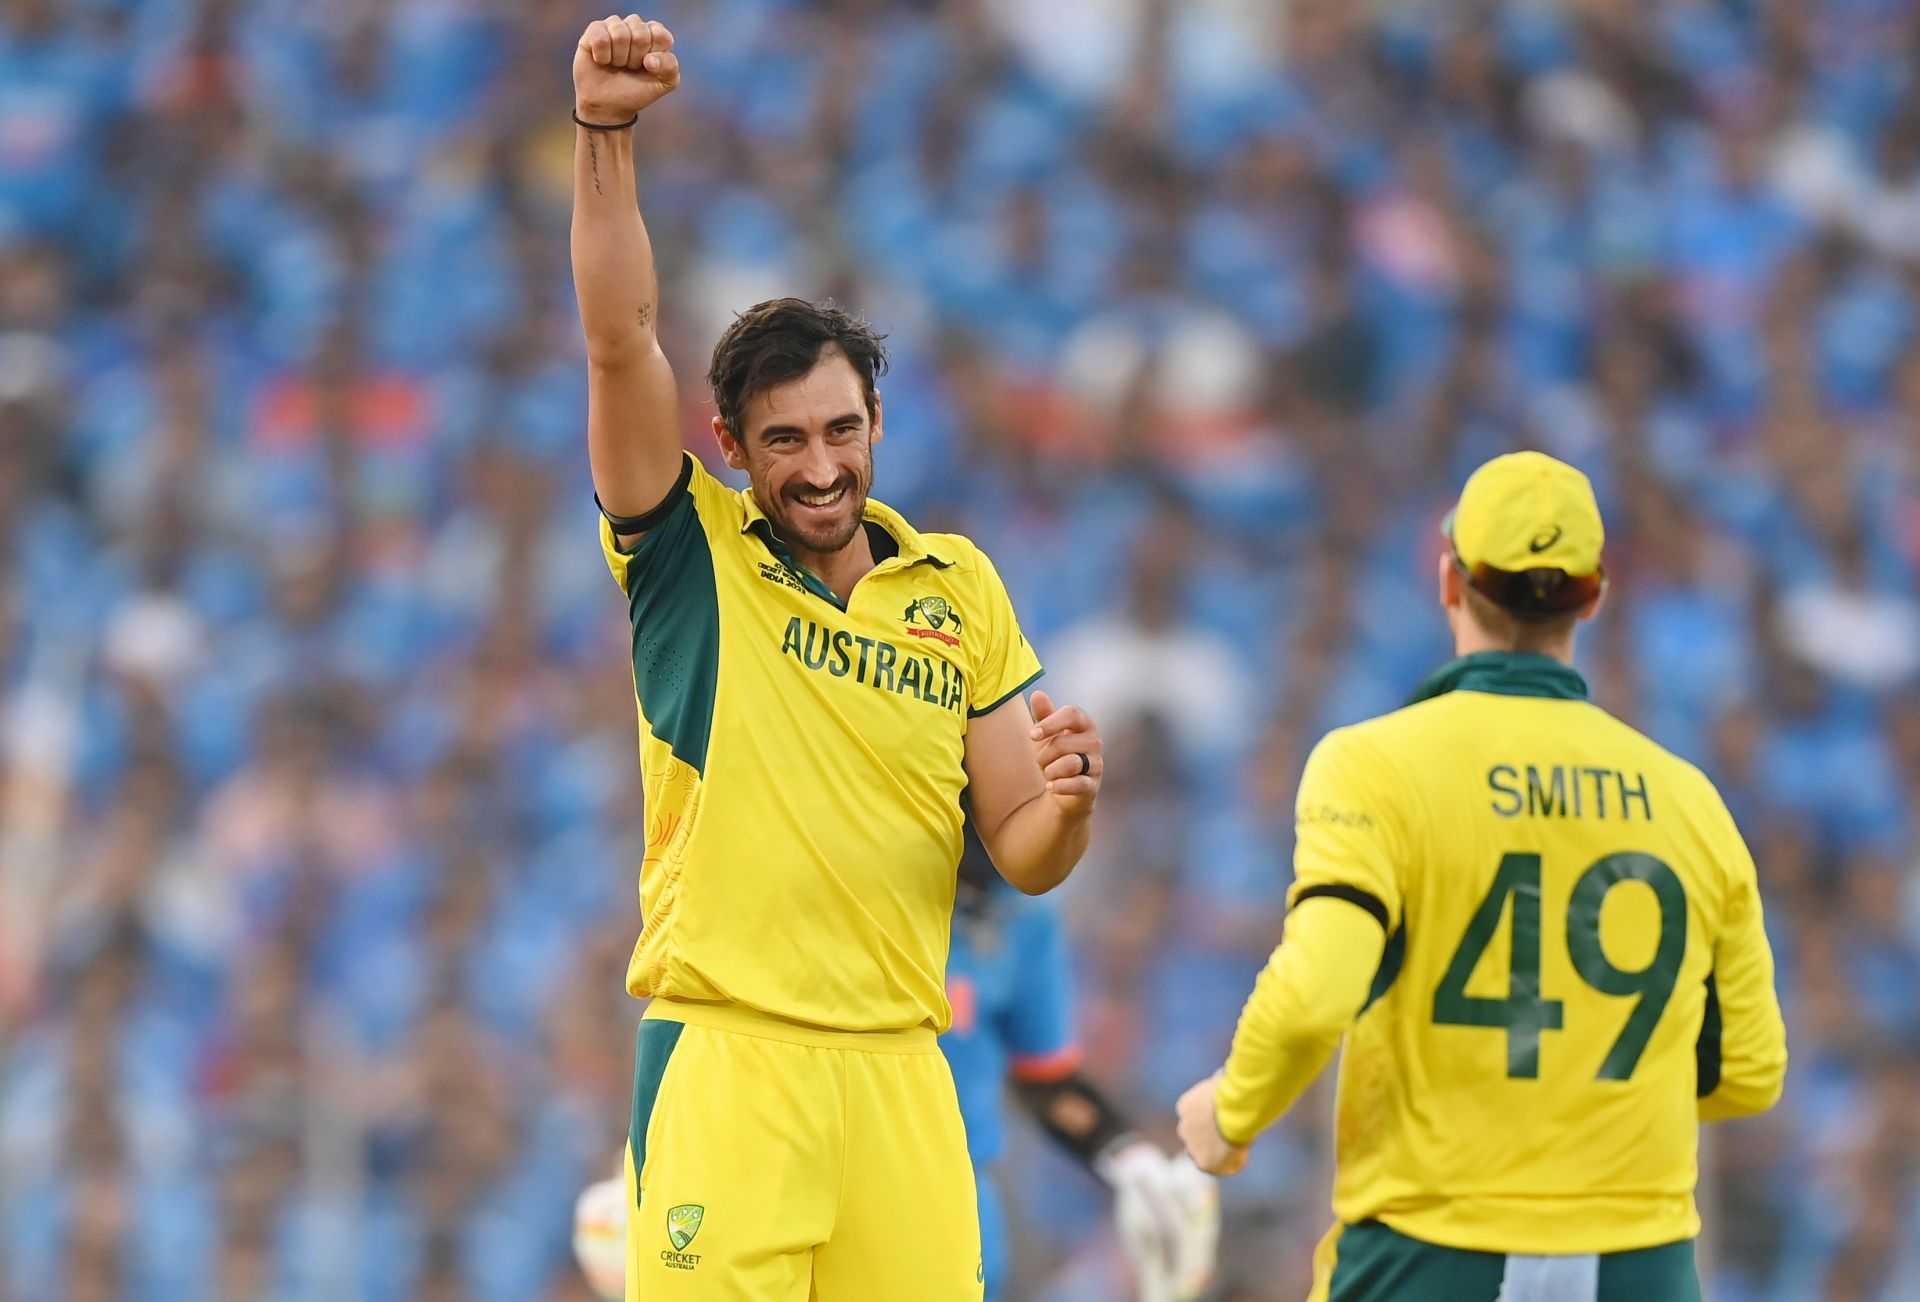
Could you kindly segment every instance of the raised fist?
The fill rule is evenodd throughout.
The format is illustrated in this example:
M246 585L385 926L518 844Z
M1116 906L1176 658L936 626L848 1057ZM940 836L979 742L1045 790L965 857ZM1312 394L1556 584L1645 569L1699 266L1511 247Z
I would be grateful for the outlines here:
M625 17L612 16L589 24L579 41L573 61L576 113L584 120L599 123L624 122L679 86L680 72L671 32L661 23L630 14Z

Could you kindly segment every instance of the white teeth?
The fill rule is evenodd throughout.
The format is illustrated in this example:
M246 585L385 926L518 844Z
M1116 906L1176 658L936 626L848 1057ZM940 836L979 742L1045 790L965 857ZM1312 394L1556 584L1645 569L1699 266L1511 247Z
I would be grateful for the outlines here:
M825 494L812 494L804 493L799 495L801 501L809 506L820 507L828 506L838 501L844 494L845 490L841 489Z

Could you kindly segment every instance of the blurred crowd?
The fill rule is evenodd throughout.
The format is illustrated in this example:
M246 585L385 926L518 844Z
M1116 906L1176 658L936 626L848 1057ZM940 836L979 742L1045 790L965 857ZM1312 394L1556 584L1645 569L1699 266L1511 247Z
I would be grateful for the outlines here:
M1163 1140L1176 1093L1222 1057L1242 997L1280 930L1300 762L1325 728L1391 708L1448 649L1431 594L1437 523L1472 465L1522 444L1554 451L1593 475L1610 525L1611 600L1581 649L1597 699L1712 773L1757 852L1795 1056L1784 1105L1707 1139L1708 1288L1719 1302L1894 1302L1920 1288L1920 178L1920 4L1888 0L662 0L687 83L639 128L643 202L662 264L664 342L682 377L691 446L707 453L705 355L731 312L772 293L834 294L892 333L877 493L925 526L964 529L994 553L1060 696L1088 705L1114 739L1098 842L1063 896L1079 948L1090 1068ZM589 11L567 0L0 0L0 1297L29 1301L582 1299L566 1254L573 1193L609 1169L625 1124L636 1006L620 989L641 843L623 606L599 559L584 453L582 352L567 273L569 56ZM1328 1213L1325 1095L1270 1135L1228 1190L1223 1299L1298 1299ZM1023 1299L1123 1297L1101 1191L1029 1135L1009 1162Z

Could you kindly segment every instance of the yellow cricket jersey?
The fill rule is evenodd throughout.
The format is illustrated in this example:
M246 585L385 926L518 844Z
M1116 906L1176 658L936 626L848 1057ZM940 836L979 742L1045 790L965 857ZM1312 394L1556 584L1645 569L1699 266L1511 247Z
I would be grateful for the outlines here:
M1787 1055L1752 860L1717 791L1699 771L1589 703L1578 673L1545 657L1488 653L1453 662L1407 708L1328 735L1308 760L1297 802L1296 876L1287 939L1249 1004L1216 1101L1222 1133L1243 1143L1296 1097L1333 1047L1288 1042L1287 1017L1299 1021L1320 973L1286 977L1281 960L1307 916L1302 954L1331 971L1356 949L1370 954L1337 1015L1347 1037L1339 1075L1334 1212L1347 1224L1376 1219L1415 1239L1465 1249L1528 1254L1597 1253L1649 1247L1695 1236L1698 1121L1761 1110L1777 1098Z
M624 553L602 519L602 549L630 605L646 827L640 890L644 921L627 976L633 994L737 1006L831 1031L944 1030L951 1019L943 979L963 836L964 745L969 719L998 707L1040 676L1040 664L1020 632L1003 584L985 554L961 536L916 533L897 512L870 500L865 514L898 548L858 582L845 606L778 541L750 492L729 490L689 456L669 514Z

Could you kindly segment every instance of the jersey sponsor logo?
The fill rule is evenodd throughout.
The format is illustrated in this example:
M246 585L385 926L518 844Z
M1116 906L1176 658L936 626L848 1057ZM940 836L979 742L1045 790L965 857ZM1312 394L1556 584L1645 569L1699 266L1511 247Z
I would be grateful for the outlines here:
M1598 766L1547 766L1499 764L1488 770L1487 783L1494 794L1489 807L1498 817L1588 818L1634 820L1636 805L1643 822L1653 818L1646 775Z
M906 696L952 711L963 712L967 697L963 671L946 661L913 653L885 640L856 634L846 629L832 630L795 615L789 622L782 639L781 654L791 656L807 669Z
M901 617L908 625L906 631L910 636L935 640L950 646L959 646L963 620L943 596L922 596L909 603Z
M686 1204L669 1208L666 1218L668 1238L673 1246L671 1251L662 1250L661 1261L671 1269L693 1270L698 1266L700 1255L685 1252L700 1230L704 1217L704 1205Z
M1370 813L1362 810L1350 810L1323 803L1302 807L1296 815L1296 827L1326 825L1361 830L1371 830L1374 826L1374 820Z

